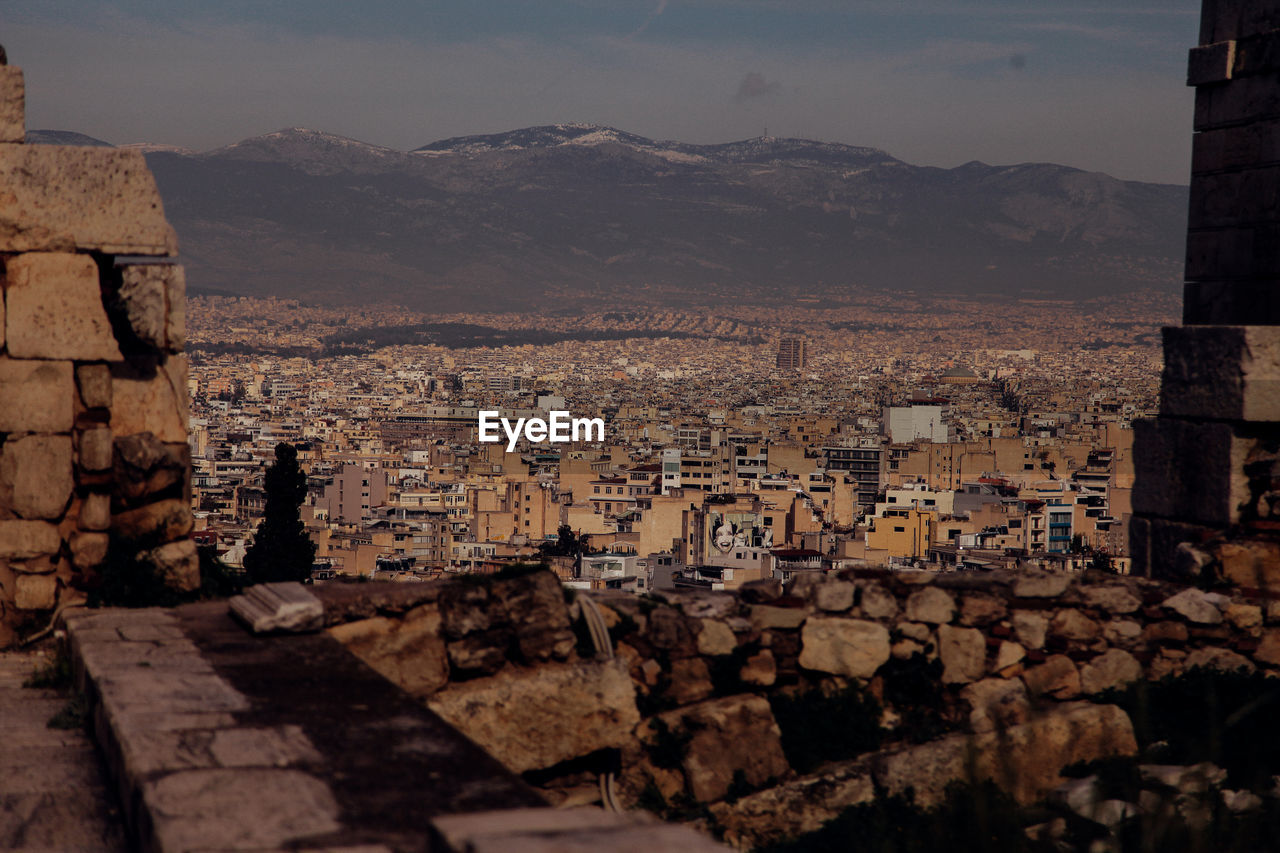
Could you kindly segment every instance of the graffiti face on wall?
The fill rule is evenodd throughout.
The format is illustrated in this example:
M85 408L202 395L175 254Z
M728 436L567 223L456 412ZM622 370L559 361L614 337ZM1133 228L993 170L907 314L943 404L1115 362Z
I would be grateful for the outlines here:
M759 516L753 513L734 512L730 513L710 513L707 527L709 543L708 553L726 553L737 547L772 547L772 529L761 525Z

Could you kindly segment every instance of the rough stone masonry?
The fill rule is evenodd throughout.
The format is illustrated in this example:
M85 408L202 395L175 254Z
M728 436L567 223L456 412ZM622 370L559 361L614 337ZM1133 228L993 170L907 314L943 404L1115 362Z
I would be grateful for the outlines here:
M184 339L185 287L182 268L175 263L176 237L166 221L156 186L140 152L103 148L24 145L24 78L20 68L0 63L0 345L0 649L48 625L54 610L82 601L102 581L101 568L109 560L142 563L179 590L198 585L198 562L191 532Z
M1135 422L1135 479L1131 541L1135 572L1185 580L1210 573L1243 588L1280 592L1280 343L1280 66L1280 0L1203 0L1199 43L1190 53L1188 81L1196 90L1183 326L1164 329L1165 362L1159 418Z

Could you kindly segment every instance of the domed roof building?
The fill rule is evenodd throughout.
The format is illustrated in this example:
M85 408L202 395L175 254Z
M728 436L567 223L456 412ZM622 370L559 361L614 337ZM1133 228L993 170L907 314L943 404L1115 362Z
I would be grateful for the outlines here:
M941 374L939 378L940 382L945 384L960 385L968 385L977 383L981 380L973 371L965 367L957 366L948 369Z

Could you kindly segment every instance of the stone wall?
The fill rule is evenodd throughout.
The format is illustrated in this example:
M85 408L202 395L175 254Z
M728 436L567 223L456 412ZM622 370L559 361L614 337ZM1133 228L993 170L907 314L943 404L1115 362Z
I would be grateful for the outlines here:
M1200 667L1280 673L1280 603L1244 593L1212 593L1141 578L1108 575L890 573L861 570L828 577L801 578L785 590L772 581L753 583L740 594L683 592L646 597L598 592L569 602L550 571L485 581L471 579L422 584L318 587L332 635L556 801L576 803L598 799L598 776L614 773L616 798L624 807L649 806L669 816L712 821L731 842L744 846L816 829L849 805L871 799L877 787L895 794L911 788L920 804L937 802L949 780L972 777L992 779L1026 804L1057 787L1064 765L1136 751L1131 723L1121 708L1098 701L1107 690ZM605 653L596 653L583 615L594 604L609 631Z
M182 269L173 262L177 241L165 219L155 183L140 153L115 149L24 145L24 86L21 68L0 64L0 343L0 649L46 627L54 610L79 602L102 580L101 567L110 560L142 561L178 588L190 588L199 582L189 501L190 460L186 442L185 292Z
M1136 572L1179 579L1223 570L1222 562L1241 562L1231 543L1247 543L1256 555L1267 553L1248 584L1280 590L1280 341L1280 258L1276 238L1280 225L1275 202L1280 185L1280 0L1207 0L1203 3L1199 46L1191 50L1187 81L1196 91L1183 327L1164 329L1165 362L1159 418L1135 423L1135 479L1131 546Z

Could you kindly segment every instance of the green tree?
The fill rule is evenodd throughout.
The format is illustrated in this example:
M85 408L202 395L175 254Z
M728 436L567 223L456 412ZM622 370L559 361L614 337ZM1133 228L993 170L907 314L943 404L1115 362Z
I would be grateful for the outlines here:
M263 521L258 526L253 546L245 553L244 567L251 583L306 580L310 575L316 548L307 535L300 519L299 508L306 494L306 479L298 464L296 447L283 441L275 447L276 462L267 470L265 477L266 496Z

